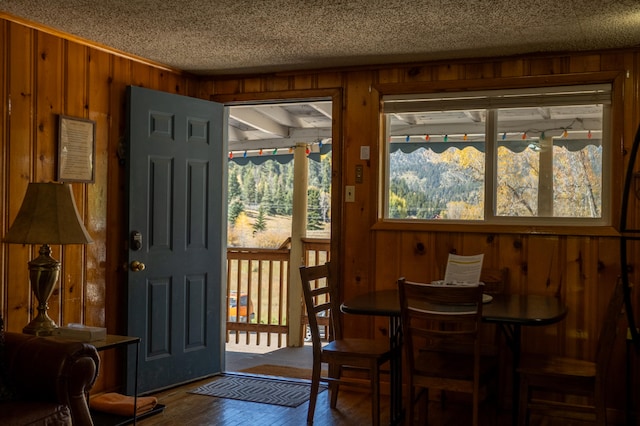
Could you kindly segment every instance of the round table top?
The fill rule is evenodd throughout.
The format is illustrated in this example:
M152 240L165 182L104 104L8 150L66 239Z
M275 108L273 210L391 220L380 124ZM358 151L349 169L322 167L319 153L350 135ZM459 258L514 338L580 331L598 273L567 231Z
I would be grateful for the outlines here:
M563 319L567 313L567 307L556 297L540 295L493 294L493 300L483 305L483 321L488 322L496 322L526 325L541 325L552 324ZM400 316L400 310L399 293L397 289L389 289L387 290L379 290L362 294L345 301L341 306L343 313L366 315L383 316Z

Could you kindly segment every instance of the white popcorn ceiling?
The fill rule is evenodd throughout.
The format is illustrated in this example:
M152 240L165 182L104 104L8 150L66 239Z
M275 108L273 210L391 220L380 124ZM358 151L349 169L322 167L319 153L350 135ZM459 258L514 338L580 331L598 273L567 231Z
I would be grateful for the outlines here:
M0 0L0 16L36 24L177 69L203 75L231 75L401 63L526 54L541 52L585 51L600 49L640 47L640 0L293 0L100 0Z

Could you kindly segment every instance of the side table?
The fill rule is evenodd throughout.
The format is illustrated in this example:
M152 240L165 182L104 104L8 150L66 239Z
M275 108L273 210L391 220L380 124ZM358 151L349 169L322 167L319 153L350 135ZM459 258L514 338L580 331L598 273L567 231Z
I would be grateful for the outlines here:
M139 349L141 340L139 337L115 335L107 335L106 339L87 342L95 347L98 352L104 351L110 349L135 345L136 357L135 355L134 390L134 407L137 407L138 389L138 377ZM134 416L124 416L91 410L91 415L95 426L109 425L110 426L121 426L131 424L136 424L138 419L144 418L162 412L166 406L159 404L150 411L137 416L134 409ZM69 337L53 336L51 338L61 340L78 340Z

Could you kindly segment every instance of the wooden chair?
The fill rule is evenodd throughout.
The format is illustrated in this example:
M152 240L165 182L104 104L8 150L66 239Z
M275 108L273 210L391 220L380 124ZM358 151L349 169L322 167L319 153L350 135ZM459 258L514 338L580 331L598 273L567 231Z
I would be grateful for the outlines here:
M523 355L518 371L520 376L520 400L518 425L526 425L529 421L529 413L534 412L546 415L594 421L599 425L606 425L605 381L614 344L616 338L618 321L623 308L623 289L622 280L618 279L608 306L599 335L595 361L535 354ZM570 396L563 400L541 399L551 395L559 395ZM543 391L543 394L533 396L535 391Z
M481 355L481 337L480 328L482 317L482 286L446 286L409 282L402 278L398 282L400 297L402 325L404 336L404 346L409 374L407 381L409 394L408 425L414 425L414 408L420 395L416 395L416 388L422 389L428 405L429 389L469 393L472 397L472 407L473 425L479 425L479 402L487 393L487 387L495 373L494 364L486 361ZM465 345L471 347L470 351L449 352L440 350L443 345L461 347ZM428 417L428 409L424 411L425 419L420 422L426 425Z
M496 357L492 362L497 363L501 361L501 344L501 332L498 326L495 324L482 323L480 327L481 339L481 353L482 357ZM483 293L493 296L504 294L508 285L509 268L482 268L480 276L480 282L484 283ZM454 352L466 351L471 354L474 350L467 345L460 347L457 345L449 344L438 349L442 351ZM500 376L500 384L496 384L496 399L502 400L502 390L506 382L506 377ZM446 393L442 390L441 397L443 408L447 397Z
M509 268L484 268L481 270L480 281L484 283L484 288L483 292L490 295L503 294L508 286Z
M312 383L307 418L307 423L312 424L313 420L320 381L329 382L330 408L336 408L339 384L346 384L358 386L366 386L370 389L372 396L372 425L380 425L380 367L392 358L392 353L388 341L380 339L342 338L342 332L337 285L330 273L330 262L323 265L307 267L300 267L300 272L307 314L312 336L313 358ZM332 331L329 335L334 338L323 347L321 341L318 314L329 311ZM369 370L369 380L341 376L344 367L350 367ZM328 377L321 377L321 369L322 363L328 363Z

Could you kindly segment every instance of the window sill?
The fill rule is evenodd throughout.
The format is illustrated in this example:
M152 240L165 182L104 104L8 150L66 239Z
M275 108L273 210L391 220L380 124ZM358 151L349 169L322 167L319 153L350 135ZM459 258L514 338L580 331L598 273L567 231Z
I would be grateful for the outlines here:
M371 229L375 231L405 231L428 232L454 232L477 233L516 234L545 235L564 235L587 236L616 237L620 237L620 232L612 226L577 226L555 225L525 225L474 223L446 222L439 221L435 223L421 221L379 220Z

